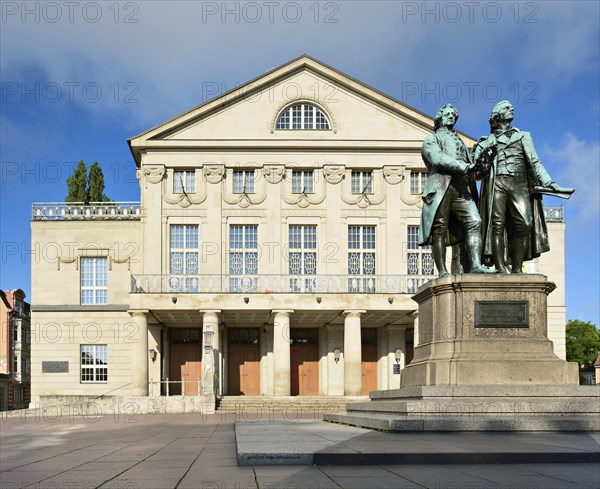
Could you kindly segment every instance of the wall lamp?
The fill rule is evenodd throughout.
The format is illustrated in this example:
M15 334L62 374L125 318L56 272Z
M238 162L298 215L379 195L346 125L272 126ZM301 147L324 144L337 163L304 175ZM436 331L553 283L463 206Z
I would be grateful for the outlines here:
M207 329L203 331L203 337L204 349L207 350L212 350L214 331L211 329Z
M389 304L392 304L394 300L393 297L388 297L388 300Z
M250 297L244 297L243 300L245 304L248 304L250 299L248 298Z
M316 301L319 305L321 303L322 299L321 297L316 297Z
M148 350L149 358L152 362L155 362L157 357L157 350L151 348Z
M401 360L402 355L402 351L401 349L397 349L395 352L395 359L397 364L399 364Z
M334 360L336 364L339 362L341 354L341 350L339 348L335 348L333 352L334 354Z

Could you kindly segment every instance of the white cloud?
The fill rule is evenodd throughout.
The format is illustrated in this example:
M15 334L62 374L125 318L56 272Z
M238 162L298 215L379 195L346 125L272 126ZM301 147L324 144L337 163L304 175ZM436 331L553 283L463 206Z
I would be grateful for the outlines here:
M575 207L577 224L585 224L597 226L600 218L600 141L589 142L578 138L568 131L563 137L558 146L545 148L546 153L556 162L555 167L560 166L562 169L556 178L560 185L576 188L575 192L569 201L569 205Z

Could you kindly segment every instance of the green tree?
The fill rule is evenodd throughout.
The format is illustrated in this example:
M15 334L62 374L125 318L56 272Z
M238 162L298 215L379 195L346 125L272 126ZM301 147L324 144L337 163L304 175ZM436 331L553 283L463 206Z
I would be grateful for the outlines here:
M72 175L67 178L68 195L65 200L67 203L72 202L82 202L88 204L91 202L109 202L110 200L104 193L104 178L102 170L98 162L94 162L90 167L88 174L84 161L80 160Z
M80 160L72 175L67 178L68 195L65 200L67 202L86 202L88 197L87 186L87 171L84 161Z
M104 194L104 178L102 170L98 162L94 162L90 167L89 171L88 182L88 202L107 202L111 200Z
M567 360L576 362L583 368L593 365L600 351L600 332L593 323L576 320L569 320L566 327L566 352Z

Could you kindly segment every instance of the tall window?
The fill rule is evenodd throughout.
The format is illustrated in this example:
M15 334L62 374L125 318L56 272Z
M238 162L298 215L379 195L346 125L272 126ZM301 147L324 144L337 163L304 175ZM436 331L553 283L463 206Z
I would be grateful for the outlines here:
M375 226L356 226L352 225L348 227L348 274L358 276L348 278L348 292L375 292L375 277L376 267L375 244Z
M81 383L104 382L108 382L108 368L107 345L80 345L81 359Z
M330 124L327 118L323 112L314 106L309 104L299 104L290 107L283 112L278 119L276 125L276 129L280 130L291 129L308 130L306 129L326 130L330 129Z
M108 261L107 257L97 257L95 258L81 258L81 304L108 304L108 287L107 283Z
M313 277L298 277L301 276L315 276L317 267L317 248L316 231L317 227L313 225L289 225L289 274L296 277L290 277L290 288L292 292L314 292L314 282Z
M199 262L198 225L171 225L170 230L171 234L170 239L170 273L173 275L181 275L184 277L171 277L169 285L172 291L185 290L189 292L198 292L198 286Z
M410 190L411 194L422 194L424 188L427 181L428 173L425 171L411 171L410 176Z
M249 292L257 289L258 285L258 225L230 225L230 251L229 256L230 266L230 292Z
M13 353L12 362L12 373L14 374L18 373L19 357L17 353Z
M18 342L19 325L18 324L15 320L13 323L12 331L13 329L13 342Z
M409 225L407 229L407 274L415 277L409 277L407 284L409 293L416 293L420 285L430 280L434 272L434 263L430 245L422 247L418 245L419 226ZM421 277L426 275L427 278Z
M351 186L352 194L360 194L364 193L371 194L373 193L373 185L372 183L373 175L372 171L352 171L351 176Z
M294 170L292 173L292 192L297 194L298 193L313 193L313 189L314 173L312 170Z
M242 171L233 171L233 193L254 193L254 186L255 174L253 170L249 171L246 170Z
M174 172L173 193L195 193L195 170L186 170L182 171L176 170Z

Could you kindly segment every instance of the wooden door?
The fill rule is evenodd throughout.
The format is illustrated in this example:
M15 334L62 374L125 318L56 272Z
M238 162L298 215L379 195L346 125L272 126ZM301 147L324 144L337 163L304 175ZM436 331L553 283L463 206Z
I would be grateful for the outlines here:
M367 344L363 344L361 353L362 359L362 395L368 395L369 392L377 390L378 377L377 374L377 345Z
M362 395L367 395L372 391L377 390L378 386L377 363L377 330L374 328L365 328L361 330L361 372L362 376L361 380L362 388Z
M290 348L290 387L291 395L310 396L314 396L319 395L319 381L318 362L319 358L318 349L318 330L314 329L291 329L291 335L293 342Z
M170 359L169 380L177 382L184 381L183 392L181 383L169 383L169 395L177 395L195 396L200 393L198 389L198 379L202 379L202 354L200 344L177 344L171 344L170 351Z
M241 395L256 396L260 394L260 368L259 349L258 345L229 345L228 379L229 395Z
M232 328L228 330L228 391L229 395L239 395L258 396L260 393L260 361L259 330L254 328Z

